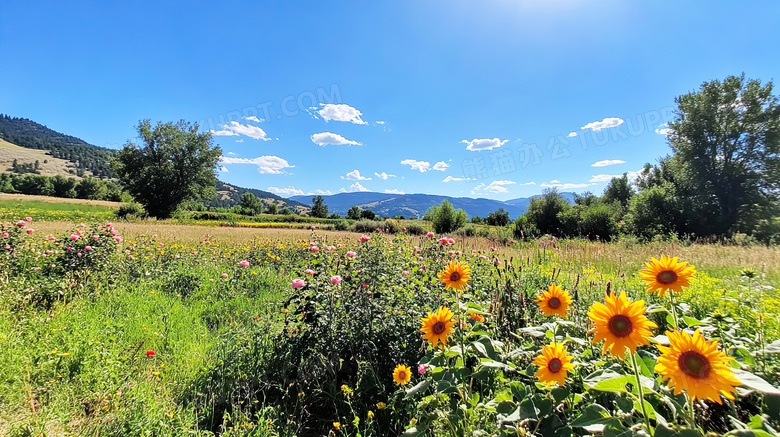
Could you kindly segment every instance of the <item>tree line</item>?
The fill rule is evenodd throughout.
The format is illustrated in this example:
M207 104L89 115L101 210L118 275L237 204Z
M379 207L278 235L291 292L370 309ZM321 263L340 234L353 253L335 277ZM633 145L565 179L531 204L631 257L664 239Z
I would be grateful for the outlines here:
M15 174L1 173L0 178L0 192L7 193L51 196L65 198L72 198L96 200L103 200L119 202L132 200L131 196L123 190L122 186L116 181L99 179L90 177L84 178L80 180L59 175L53 176L47 176L35 174Z

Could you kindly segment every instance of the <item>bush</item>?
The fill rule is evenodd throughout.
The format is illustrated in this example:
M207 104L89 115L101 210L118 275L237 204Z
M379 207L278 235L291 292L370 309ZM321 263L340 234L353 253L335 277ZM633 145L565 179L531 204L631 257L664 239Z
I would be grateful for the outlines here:
M419 224L415 223L413 223L405 226L407 230L407 232L411 235L422 235L427 233L427 231L424 227Z
M385 232L394 234L400 231L402 229L401 228L397 220L389 218L385 220L384 224L383 229Z
M360 233L369 233L374 232L378 229L382 229L385 222L363 219L356 221L352 226L352 231Z
M429 208L425 215L424 220L431 221L435 232L439 234L444 234L452 232L465 225L467 218L467 214L461 209L455 209L448 201L444 200L440 205Z
M136 203L128 203L120 206L115 212L115 216L119 219L127 220L137 218L142 218L146 217L146 213L144 209L140 204Z
M476 233L476 228L471 224L469 224L465 226L456 231L456 235L467 237L475 236L477 232Z

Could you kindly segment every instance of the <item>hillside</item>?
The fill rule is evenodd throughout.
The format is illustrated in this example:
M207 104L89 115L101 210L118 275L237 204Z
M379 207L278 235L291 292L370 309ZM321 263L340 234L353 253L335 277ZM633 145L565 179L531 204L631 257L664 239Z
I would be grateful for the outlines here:
M82 176L86 171L97 177L113 178L115 175L109 164L110 157L116 152L89 144L78 138L63 134L50 129L45 126L28 119L11 117L0 113L0 139L28 149L48 151L52 157L69 161L75 165L77 175Z
M57 132L29 119L11 117L0 113L0 173L11 173L14 159L21 166L27 165L32 168L38 160L38 174L49 176L60 175L80 179L81 175L108 178L116 177L110 166L110 159L115 151L92 145L78 138ZM241 196L247 191L264 200L266 204L276 203L279 208L289 207L300 212L307 211L308 207L300 203L286 199L265 191L239 187L218 181L216 186L217 194L215 199L205 202L207 207L232 207L240 204Z
M12 172L12 166L15 159L19 165L27 164L32 167L37 160L39 166L37 174L48 176L52 176L61 175L71 177L76 177L78 168L76 164L67 160L53 157L44 150L39 150L24 148L0 139L0 173L8 172ZM86 171L84 175L89 176L92 172Z

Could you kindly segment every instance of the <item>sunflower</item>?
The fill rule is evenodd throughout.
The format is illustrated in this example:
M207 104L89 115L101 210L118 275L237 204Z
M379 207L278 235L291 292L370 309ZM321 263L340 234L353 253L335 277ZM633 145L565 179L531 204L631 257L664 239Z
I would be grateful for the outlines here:
M549 384L557 384L563 386L568 373L574 366L571 362L572 356L567 355L567 350L563 345L553 342L549 345L542 347L542 354L536 357L532 363L540 367L535 375L542 383Z
M406 385L411 379L411 369L407 366L402 364L398 364L395 368L393 372L393 379L397 384L402 385Z
M540 310L547 316L557 315L561 317L565 317L568 307L572 301L567 291L563 290L562 287L553 283L549 287L547 291L542 291L542 294L538 295L536 300L539 304Z
M669 385L676 395L684 391L694 400L705 399L722 404L720 393L729 399L734 400L735 387L742 384L735 377L727 364L734 359L717 350L717 341L708 342L697 328L693 336L683 331L666 332L670 343L669 347L658 345L659 350L663 353L658 359L655 369Z
M589 309L588 316L595 327L588 332L595 333L592 343L605 340L602 353L606 354L608 349L613 357L623 358L627 349L633 354L639 344L647 345L651 333L649 328L657 328L656 324L648 320L645 314L646 308L643 300L635 301L626 298L625 291L619 297L613 293L605 297L605 304L596 301Z
M452 320L453 314L448 308L440 307L435 313L428 313L428 316L422 319L422 327L419 332L424 333L423 338L429 341L433 347L436 347L441 340L442 345L446 345L448 335L452 333L455 322Z
M678 262L678 257L672 258L662 255L660 260L651 257L651 263L646 263L647 269L640 270L641 278L648 282L647 291L651 293L658 290L659 296L663 297L667 291L674 291L678 293L682 293L682 287L689 287L689 279L696 273L694 266L687 266L687 262Z
M465 288L467 282L471 279L470 275L471 269L464 263L451 261L443 271L438 274L439 280L446 285L446 288L454 288L458 290Z

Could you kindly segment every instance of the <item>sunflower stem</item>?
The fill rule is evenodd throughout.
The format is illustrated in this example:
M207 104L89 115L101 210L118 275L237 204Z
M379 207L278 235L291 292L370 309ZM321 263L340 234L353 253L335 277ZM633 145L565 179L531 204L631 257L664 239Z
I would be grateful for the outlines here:
M687 399L689 413L689 425L690 425L692 429L697 429L697 427L695 417L695 413L693 401L693 397L689 395L686 395Z
M643 388L641 382L640 375L635 353L629 353L631 359L636 379L637 384L637 388L639 396L639 401L642 412L643 417L647 428L648 433L653 436L653 428L651 428L649 418L647 414L645 405L644 404L644 399Z
M676 300L674 294L670 291L669 293L670 299L672 306L672 312L674 324L674 328L678 330L680 329L680 328L676 312Z

